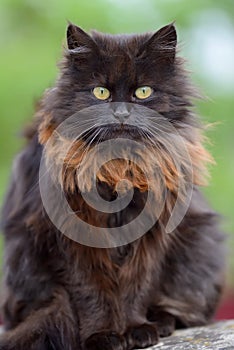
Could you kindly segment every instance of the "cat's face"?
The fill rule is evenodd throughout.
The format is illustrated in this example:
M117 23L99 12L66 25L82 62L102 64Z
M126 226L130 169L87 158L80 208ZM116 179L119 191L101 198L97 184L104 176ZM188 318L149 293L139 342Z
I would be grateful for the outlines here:
M171 24L153 34L149 33L138 35L110 35L94 32L90 36L75 25L69 25L67 31L67 43L68 47L63 64L62 73L55 90L52 94L53 113L56 107L56 114L53 118L53 122L57 125L76 112L91 106L102 105L109 103L110 112L105 119L100 114L93 122L93 135L101 128L98 136L104 139L122 136L137 139L143 136L139 127L139 122L135 117L136 113L135 106L143 106L153 110L161 116L174 123L190 121L190 103L191 91L181 64L181 59L176 57L176 51L177 37L175 27ZM150 128L150 122L145 112L140 122L145 129ZM89 131L83 138L88 135L89 140L91 136Z
M91 36L74 25L69 25L67 32L67 38L68 48L61 77L58 83L57 109L60 111L56 117L61 123L63 118L69 116L78 111L91 106L104 104L108 103L113 110L113 118L97 119L102 125L106 124L105 136L107 130L111 138L123 134L137 137L137 122L128 118L130 114L134 114L134 106L138 105L150 108L169 120L185 120L187 115L187 108L190 104L188 97L187 87L180 59L176 57L176 48L177 38L174 26L170 25L164 27L154 34L150 33L139 35L109 35L93 32ZM61 107L63 111L60 117ZM118 106L121 101L122 105Z
M67 30L69 55L67 72L70 76L71 82L79 95L79 101L82 101L86 107L93 104L108 102L124 102L145 104L147 106L157 108L162 111L165 111L165 104L167 104L166 94L170 95L171 89L170 79L174 73L174 65L176 41L176 32L174 26L170 25L162 29L154 35L150 34L140 35L123 35L111 36L93 32L91 37L76 26L70 25ZM137 89L146 86L152 88L152 93L145 99L137 97ZM97 87L102 87L109 90L109 94L103 95L104 100L99 99L92 91Z

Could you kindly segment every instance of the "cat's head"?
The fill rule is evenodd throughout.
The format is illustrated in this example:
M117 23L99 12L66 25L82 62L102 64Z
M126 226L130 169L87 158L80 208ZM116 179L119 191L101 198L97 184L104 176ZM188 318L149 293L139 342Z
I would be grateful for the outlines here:
M67 29L67 48L61 66L61 74L54 89L50 90L51 99L48 96L46 109L57 109L55 120L61 122L67 117L81 109L95 105L110 102L121 102L142 105L155 110L169 119L186 118L185 108L191 106L191 96L194 92L189 85L187 77L182 67L182 60L176 56L177 34L173 24L164 27L155 33L123 35L109 35L93 31L90 35L77 26L70 24Z
M165 186L170 190L175 192L178 188L178 178L184 178L189 166L188 162L192 160L193 174L192 182L199 184L204 172L204 164L210 159L208 154L202 146L197 120L191 111L192 104L191 99L195 94L183 66L183 60L177 56L177 34L173 24L169 24L156 32L137 35L109 35L93 31L90 35L71 23L67 29L67 47L61 66L61 73L54 88L46 93L41 105L38 115L42 119L39 129L39 139L42 144L46 144L46 150L49 160L56 160L55 164L64 163L66 168L66 175L62 177L63 185L69 190L74 190L77 184L77 171L88 148L92 148L98 142L120 138L124 138L141 142L150 146L150 150L139 151L136 163L129 161L127 151L123 146L122 154L112 161L108 161L98 173L98 180L105 182L109 185L115 187L121 179L128 178L139 190L145 190L149 188L143 173L147 170L157 180L157 170L159 167L165 179ZM73 125L77 138L72 140L55 129L73 115ZM86 159L84 171L88 174L95 161L91 155L90 160ZM185 159L184 154L181 150L181 137L184 141L189 155L189 160ZM82 184L86 190L91 188L92 184L87 180L86 185ZM180 137L175 137L173 130L178 130ZM175 165L175 159L180 165L180 172Z

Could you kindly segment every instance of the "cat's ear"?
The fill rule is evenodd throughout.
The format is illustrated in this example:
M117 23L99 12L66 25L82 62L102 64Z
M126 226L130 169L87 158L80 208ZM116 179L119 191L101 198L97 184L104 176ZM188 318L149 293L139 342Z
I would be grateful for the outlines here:
M156 32L151 38L149 41L149 44L151 44L155 45L160 48L160 47L163 49L169 49L173 51L175 51L177 43L177 35L174 23L172 23L168 25L163 27Z
M177 41L177 35L174 23L172 23L166 26L165 26L152 35L151 37L144 45L142 52L145 51L151 56L153 55L161 60L164 60L168 62L173 62L175 58Z
M93 39L85 32L79 27L73 24L69 23L68 27L67 28L67 45L69 50L73 50L80 49L84 51L89 51L95 49L96 49L96 45Z

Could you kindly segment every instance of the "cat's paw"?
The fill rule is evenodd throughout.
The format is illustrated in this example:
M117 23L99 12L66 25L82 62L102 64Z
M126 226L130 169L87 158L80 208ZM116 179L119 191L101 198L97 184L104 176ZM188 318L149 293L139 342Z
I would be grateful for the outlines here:
M137 349L141 348L145 348L149 347L158 343L159 337L158 331L156 326L147 324L142 324L144 325L129 328L125 334L126 339L128 346L128 350L137 348Z
M175 329L176 323L175 317L168 313L159 309L159 308L155 306L149 309L147 314L147 318L149 321L154 323L157 327L159 334L160 337L165 337L169 336L173 333Z
M160 337L167 337L169 336L174 332L175 328L174 324L167 323L163 324L165 323L159 324L158 322L156 323L159 333Z
M97 333L91 335L85 342L85 350L127 350L127 344L125 338L117 333L112 331L105 331Z

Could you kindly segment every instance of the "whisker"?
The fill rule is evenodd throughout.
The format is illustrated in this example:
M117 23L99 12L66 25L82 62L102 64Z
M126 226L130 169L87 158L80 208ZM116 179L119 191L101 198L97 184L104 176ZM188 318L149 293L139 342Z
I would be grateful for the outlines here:
M167 142L167 140L164 140L163 144L163 148L159 139L158 138L158 134L155 135L152 131L147 128L142 128L147 138L151 143L154 147L155 148L160 152L164 151L165 153L165 142ZM167 146L171 148L171 144L167 144L169 145ZM152 137L149 136L151 135Z
M83 155L84 158L92 146L93 141L95 140L97 136L101 134L102 128L101 128L97 130L96 133L93 135L93 138L91 134L90 138L91 136L92 138L87 142L89 143L86 143L86 147L85 151Z
M85 141L71 157L70 157L68 162L73 159L76 155L78 151L81 152L83 148L84 150L82 156L82 158L84 158L92 145L93 142L97 136L101 133L101 129L99 129L95 132L94 136L93 134L89 135Z
M139 130L141 135L149 141L151 145L155 145L155 140L152 138L150 136L147 130L142 128Z

